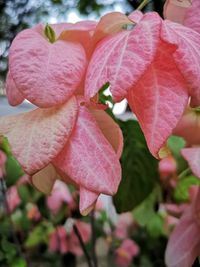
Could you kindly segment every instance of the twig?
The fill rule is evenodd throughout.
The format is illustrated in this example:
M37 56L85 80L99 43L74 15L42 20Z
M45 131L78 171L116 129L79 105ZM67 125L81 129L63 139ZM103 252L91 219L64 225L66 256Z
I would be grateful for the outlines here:
M78 239L80 244L83 251L88 264L88 267L93 267L93 265L89 254L86 248L80 233L76 225L74 223L73 228L74 232L76 235Z
M95 223L94 210L92 210L90 218L91 220L92 236L92 256L94 264L94 267L98 267L98 261L96 253L96 238Z
M149 0L143 0L141 4L138 6L137 10L141 10L151 1Z

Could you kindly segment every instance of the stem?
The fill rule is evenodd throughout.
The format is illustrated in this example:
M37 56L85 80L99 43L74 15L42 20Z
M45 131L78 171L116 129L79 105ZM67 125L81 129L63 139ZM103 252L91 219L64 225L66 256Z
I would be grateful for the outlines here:
M136 10L142 11L141 10L151 1L149 0L143 0L141 4L140 4Z
M73 228L74 232L76 235L78 239L80 244L85 256L87 263L88 263L88 267L93 267L92 261L91 260L90 255L89 255L84 243L80 233L76 225L74 223Z
M185 177L186 175L190 174L191 170L190 172L190 168L188 168L183 171L178 175L179 179L181 179Z
M5 182L3 178L0 178L0 188L2 192L3 196L3 200L5 209L8 214L9 219L11 227L11 231L13 238L15 244L17 249L18 255L22 258L24 258L21 248L21 246L17 236L15 232L14 225L11 217L11 213L9 207L8 200L6 194L6 187Z
M94 267L98 267L98 261L96 253L96 236L95 225L95 221L94 210L92 210L90 218L91 218L92 235L92 256L94 264Z

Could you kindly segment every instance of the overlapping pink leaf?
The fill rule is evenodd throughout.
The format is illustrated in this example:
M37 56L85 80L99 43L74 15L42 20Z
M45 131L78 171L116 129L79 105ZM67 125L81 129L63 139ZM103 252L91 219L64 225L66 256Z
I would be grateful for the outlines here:
M116 101L123 99L126 96L127 92L136 82L154 58L156 51L159 38L160 26L161 20L156 13L146 13L137 25L131 30L127 30L106 38L98 44L92 57L87 72L85 86L85 94L87 99L94 96L105 83L109 82L111 86L111 91Z
M147 141L148 146L152 154L157 157L160 149L162 147L180 119L184 111L188 101L187 87L184 79L171 56L175 48L163 42L160 42L156 56L154 60L134 87L128 92L128 102L139 121Z

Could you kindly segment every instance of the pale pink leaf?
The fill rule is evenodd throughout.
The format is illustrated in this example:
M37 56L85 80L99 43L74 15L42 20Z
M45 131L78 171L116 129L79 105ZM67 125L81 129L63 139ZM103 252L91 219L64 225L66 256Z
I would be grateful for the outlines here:
M200 240L199 233L200 229L198 225L194 219L193 214L191 207L189 207L184 214L169 239L165 255L165 260L167 267L191 267L193 263L198 255L199 251Z
M59 37L58 36L58 40L61 40L73 42L77 42L81 44L85 49L85 51L88 57L90 57L93 51L94 47L93 36L96 26L97 23L95 21L91 21L87 20L89 21L81 21L71 25L63 31L61 33Z
M65 173L77 184L91 191L108 194L112 195L112 194L116 193L121 177L121 167L117 156L111 145L108 142L99 128L97 123L86 107L80 105L78 117L76 125L71 137L65 147L53 162L56 168L60 169L64 173Z
M84 216L88 215L95 206L97 200L99 196L99 193L96 193L88 190L83 187L80 187L80 204L79 202L80 213Z
M190 167L195 175L200 178L200 147L193 147L191 148L186 148L182 149L181 154L182 152L183 157L188 161Z
M51 192L55 182L58 177L58 176L55 169L52 164L49 164L38 172L36 173L30 178L31 180L32 185L38 190L44 193L45 194L49 195Z
M103 16L98 23L94 33L93 41L96 43L98 42L107 36L116 33L123 31L127 25L133 25L133 23L127 16L122 13L118 12L112 12Z
M164 7L164 17L169 20L179 23L183 24L184 22L185 17L189 7L191 6L191 1L189 0L166 0Z
M20 104L24 101L24 97L23 96L17 88L13 79L9 71L6 79L6 93L8 100L9 104L13 106L19 105Z
M80 44L71 42L57 41L52 44L47 41L43 36L33 29L29 29L23 31L17 35L12 44L10 49L9 62L10 71L16 86L26 99L27 99L34 104L40 107L51 107L65 102L70 98L77 88L81 80L85 70L86 62L86 57L84 49Z
M123 136L121 130L119 126L105 111L96 109L90 109L91 114L92 113L96 120L102 132L108 141L112 146L116 153L118 157L119 158L120 158L122 153L123 147Z
M183 77L179 71L172 57L170 56L173 52L173 47L162 42L161 42L156 56L154 60L138 82L129 92L128 97L128 101L133 111L136 115L146 138L149 149L154 156L158 158L158 152L165 143L180 119L184 111L188 101L188 97L187 88Z
M12 148L12 152L19 162L24 170L29 174L33 174L43 168L55 157L56 157L66 143L75 123L77 114L77 103L75 98L73 97L68 102L61 106L47 109L36 109L32 111L12 116L0 117L0 131L1 135L5 135L7 137Z
M192 97L192 105L199 105L200 103L200 63L199 65L200 59L200 34L199 34L191 29L183 26L179 24L168 21L164 21L162 24L161 36L163 40L176 46L176 49L173 54L175 60L178 67L185 78L189 88L190 94Z
M92 57L87 71L85 85L85 94L86 98L93 97L106 82L109 82L111 86L111 91L116 101L119 101L125 97L128 91L138 80L154 58L156 51L159 38L161 18L155 13L146 13L139 23L131 30L127 30L108 37L104 39L98 44Z

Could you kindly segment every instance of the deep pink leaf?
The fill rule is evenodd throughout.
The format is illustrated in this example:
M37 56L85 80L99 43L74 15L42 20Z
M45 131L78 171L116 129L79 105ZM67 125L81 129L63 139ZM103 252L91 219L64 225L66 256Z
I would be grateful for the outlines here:
M200 63L199 65L200 59L200 34L199 34L191 29L183 26L179 24L168 21L164 21L162 24L161 37L167 42L178 46L173 55L177 65L187 82L190 89L190 94L192 97L192 105L199 105L200 103Z
M121 178L121 167L117 156L112 147L108 142L99 128L97 123L86 107L80 105L78 119L74 130L69 141L61 152L53 162L54 165L64 173L65 173L79 186L91 191L113 195L116 192Z
M151 62L155 55L159 38L161 18L155 13L146 13L139 23L131 30L124 31L104 39L98 44L90 62L86 75L85 90L86 99L87 98L93 97L106 82L110 82L111 86L111 91L116 101L118 101L124 98L130 88L134 85Z
M161 42L156 56L154 60L138 82L129 92L128 97L128 101L133 111L136 115L146 138L148 146L152 154L156 157L158 157L158 153L160 149L165 143L167 139L171 134L181 117L187 104L188 100L187 88L183 77L179 71L173 59L170 55L172 54L174 49L171 45Z

